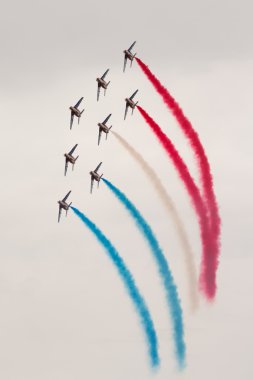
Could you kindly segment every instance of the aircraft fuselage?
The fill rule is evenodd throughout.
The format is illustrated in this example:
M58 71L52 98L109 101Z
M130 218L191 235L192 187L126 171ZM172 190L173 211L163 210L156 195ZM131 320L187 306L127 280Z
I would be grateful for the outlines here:
M78 117L82 116L81 115L81 111L80 110L76 108L71 106L70 108L69 106L69 108L74 115Z
M108 133L109 131L109 127L102 123L98 123L99 128L101 128L103 132Z
M105 89L107 89L108 83L102 79L100 78L95 79L97 80L99 86Z
M127 50L125 50L123 51L126 57L132 61L133 61L134 55L130 52Z
M97 181L101 180L100 179L100 175L97 173L93 171L91 171L90 174L92 178L93 179Z
M70 155L66 153L63 155L66 157L67 161L73 164L74 164L76 159L71 155Z
M126 101L128 106L133 109L135 108L136 104L134 101L128 98L126 98L125 101Z
M58 201L58 203L60 206L62 208L67 211L69 208L69 206L66 202L62 201Z

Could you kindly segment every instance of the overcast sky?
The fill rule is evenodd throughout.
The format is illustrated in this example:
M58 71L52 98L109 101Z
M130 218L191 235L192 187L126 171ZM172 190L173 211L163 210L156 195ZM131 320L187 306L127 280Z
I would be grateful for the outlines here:
M2 165L1 210L0 216L2 231L0 258L0 377L7 380L104 379L195 379L251 379L253 374L251 362L253 333L251 326L253 314L252 289L253 164L252 149L253 50L252 1L157 1L150 3L143 1L109 1L98 3L90 1L46 1L8 1L1 8L0 24L1 60L0 81L1 161ZM198 225L187 194L172 165L137 111L124 122L124 98L139 88L138 99L175 143L195 179L199 180L195 159L175 121L135 63L122 74L123 52L135 39L138 56L144 60L176 98L200 135L210 161L222 219L222 251L218 282L217 300L211 306L201 301L199 309L193 316L190 312L185 267L179 241L172 221L166 213L157 195L140 169L111 135L97 147L97 124L111 112L113 129L126 138L145 158L158 173L183 220L195 257L198 270L201 255ZM182 375L177 373L171 338L171 327L160 282L148 247L124 210L104 185L90 197L89 190L90 182L89 173L101 160L104 176L120 187L135 203L152 226L170 263L182 302L185 322L188 366ZM137 316L114 268L93 236L72 213L57 224L57 202L71 189L71 202L98 225L113 242L133 273L152 313L160 342L161 368L156 375L150 371L144 339ZM83 95L85 111L79 125L75 122L72 131L69 130L69 108ZM76 143L79 157L74 171L64 177L64 154ZM96 79L108 68L111 82L106 96L96 101Z

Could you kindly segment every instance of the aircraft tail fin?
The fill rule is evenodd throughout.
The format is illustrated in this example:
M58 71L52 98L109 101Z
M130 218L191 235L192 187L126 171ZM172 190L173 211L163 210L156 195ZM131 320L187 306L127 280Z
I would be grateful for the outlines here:
M135 53L132 58L131 60L130 67L132 67L132 64L135 57L137 53Z
M79 122L81 117L84 111L84 109L83 109L80 114L79 118L78 119L78 124Z
M84 108L81 112L79 117L78 118L78 125L80 121L80 119L81 118L83 111L84 113Z
M105 139L107 140L108 135L110 128L105 132Z
M111 125L109 129L108 127L108 130L106 134L106 140L108 136L108 134L109 132L112 127Z
M98 182L98 186L97 186L99 189L99 184L101 179L103 175L102 173L101 176L99 178Z
M134 105L134 107L132 109L132 114L133 116L133 112L135 108L138 103L138 100Z

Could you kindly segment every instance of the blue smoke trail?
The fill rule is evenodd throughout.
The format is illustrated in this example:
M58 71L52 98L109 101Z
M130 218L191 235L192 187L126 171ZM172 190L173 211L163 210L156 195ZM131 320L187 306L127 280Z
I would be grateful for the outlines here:
M132 300L138 313L141 320L142 325L144 328L149 348L149 354L152 367L158 367L160 362L158 351L158 346L157 337L154 325L148 308L145 301L140 292L138 288L130 271L117 251L111 243L97 226L75 207L70 207L74 212L82 221L93 233L106 250L110 258L117 269L119 274L123 281L128 293Z
M173 328L173 335L175 343L175 347L176 355L180 368L184 368L185 364L186 349L184 339L184 331L182 310L176 287L167 261L151 228L137 209L122 192L106 179L102 178L103 181L129 212L135 221L138 227L148 242L156 260L164 285L166 292L166 297L169 307Z

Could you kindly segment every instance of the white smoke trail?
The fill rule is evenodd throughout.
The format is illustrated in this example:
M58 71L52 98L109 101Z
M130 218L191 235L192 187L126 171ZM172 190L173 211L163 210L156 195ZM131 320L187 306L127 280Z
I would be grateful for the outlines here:
M152 184L155 188L169 215L172 218L178 234L183 251L185 260L188 281L189 287L189 291L190 303L192 311L196 310L198 306L198 283L193 254L186 232L184 228L183 223L171 199L167 193L159 178L155 172L138 152L122 137L117 133L111 130L111 132L116 138L119 142L130 154L139 164L144 172L150 180Z

